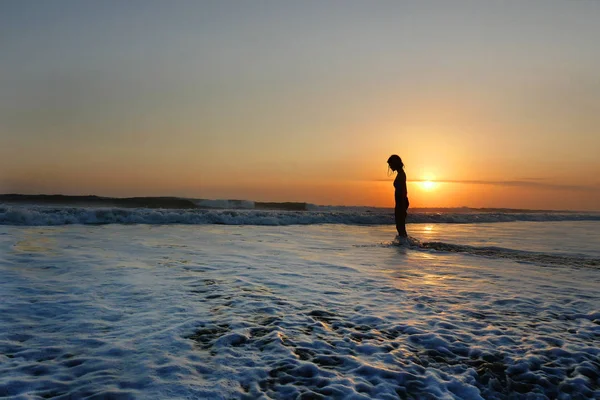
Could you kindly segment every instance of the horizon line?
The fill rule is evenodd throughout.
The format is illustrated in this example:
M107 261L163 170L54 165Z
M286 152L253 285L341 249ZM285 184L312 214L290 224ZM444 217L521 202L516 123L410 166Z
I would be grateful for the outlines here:
M161 198L202 201L231 201L236 202L245 201L257 204L296 204L313 205L319 207L345 207L393 209L393 206L354 205L317 204L305 201L258 201L238 198L238 199L231 198L227 199L191 197L160 195L162 196L125 196L121 197L115 196L108 196L89 194L82 195L62 194L46 194L38 193L34 194L12 193L0 193L0 204L2 204L3 197L12 196L35 197L35 196L52 197L79 198L92 197L107 199L157 199ZM462 209L481 210L500 210L542 212L551 212L558 213L562 212L571 213L599 213L600 209L596 210L555 209L518 208L506 207L494 207L490 206L484 207L475 207L466 205L449 207L440 206L418 207L410 207L414 210L458 210ZM410 180L413 182L424 182L427 180Z

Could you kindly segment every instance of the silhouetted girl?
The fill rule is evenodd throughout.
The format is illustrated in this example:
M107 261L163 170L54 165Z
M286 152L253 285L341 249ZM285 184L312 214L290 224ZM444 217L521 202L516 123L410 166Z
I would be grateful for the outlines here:
M397 172L397 175L394 181L395 193L395 219L398 235L402 237L407 237L406 226L407 208L408 210L409 204L407 194L406 175L403 169L404 165L400 157L394 154L387 161L390 169Z

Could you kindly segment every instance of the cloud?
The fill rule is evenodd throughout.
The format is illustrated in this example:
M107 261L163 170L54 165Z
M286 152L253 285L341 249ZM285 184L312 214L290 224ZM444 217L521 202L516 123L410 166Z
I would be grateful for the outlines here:
M533 188L548 189L565 190L586 191L593 191L600 190L600 186L586 185L575 185L559 183L554 183L525 180L502 180L498 181L492 180L441 180L436 182L444 183L473 184L502 186L519 187Z
M512 187L536 188L543 189L565 190L574 191L600 191L600 185L573 185L569 184L544 182L545 178L529 178L526 180L461 180L459 179L433 180L437 183L471 184L478 185L511 186ZM428 181L424 179L414 179L406 181L409 182L418 183ZM379 179L375 181L392 181L392 179Z

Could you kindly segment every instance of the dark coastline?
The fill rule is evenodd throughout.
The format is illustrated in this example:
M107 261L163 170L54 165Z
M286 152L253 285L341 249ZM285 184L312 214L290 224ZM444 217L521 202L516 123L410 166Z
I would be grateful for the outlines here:
M132 197L124 198L89 195L67 195L55 194L51 195L43 194L0 194L0 204L7 204L54 205L59 206L139 208L186 209L210 209L221 208L202 204L200 199L190 199L170 196L160 197ZM582 211L568 210L542 210L503 208L437 207L424 208L411 207L410 211L429 214L444 213L466 214L473 213L501 213L505 214L516 213L577 213ZM314 206L305 202L252 202L255 210L307 211L314 210ZM244 209L242 200L226 200L230 202L231 209ZM368 210L384 210L389 208L383 207L356 206ZM326 208L330 207L337 208L336 206L315 206Z
M34 195L12 194L0 195L0 202L22 204L55 205L90 206L105 206L135 208L169 208L176 209L199 208L190 200L173 197L142 197L120 198L104 197L92 195L81 196L61 195Z
M193 200L175 197L137 197L123 198L105 197L93 195L51 195L39 194L35 195L23 194L4 194L0 196L0 203L11 204L60 205L65 206L85 206L108 207L139 208L187 209L210 209L211 207L197 205ZM308 204L301 202L254 202L254 209L271 210L302 211L308 210Z

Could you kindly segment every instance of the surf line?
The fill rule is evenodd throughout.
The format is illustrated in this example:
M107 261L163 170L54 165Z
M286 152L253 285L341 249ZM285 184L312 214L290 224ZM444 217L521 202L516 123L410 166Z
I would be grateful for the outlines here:
M496 258L509 259L520 262L526 262L545 265L562 265L580 267L600 267L600 259L556 254L541 253L497 247L480 247L465 245L459 245L441 242L424 242L422 243L417 240L415 245L408 246L412 248L417 247L422 249L446 252L462 253L492 258Z

